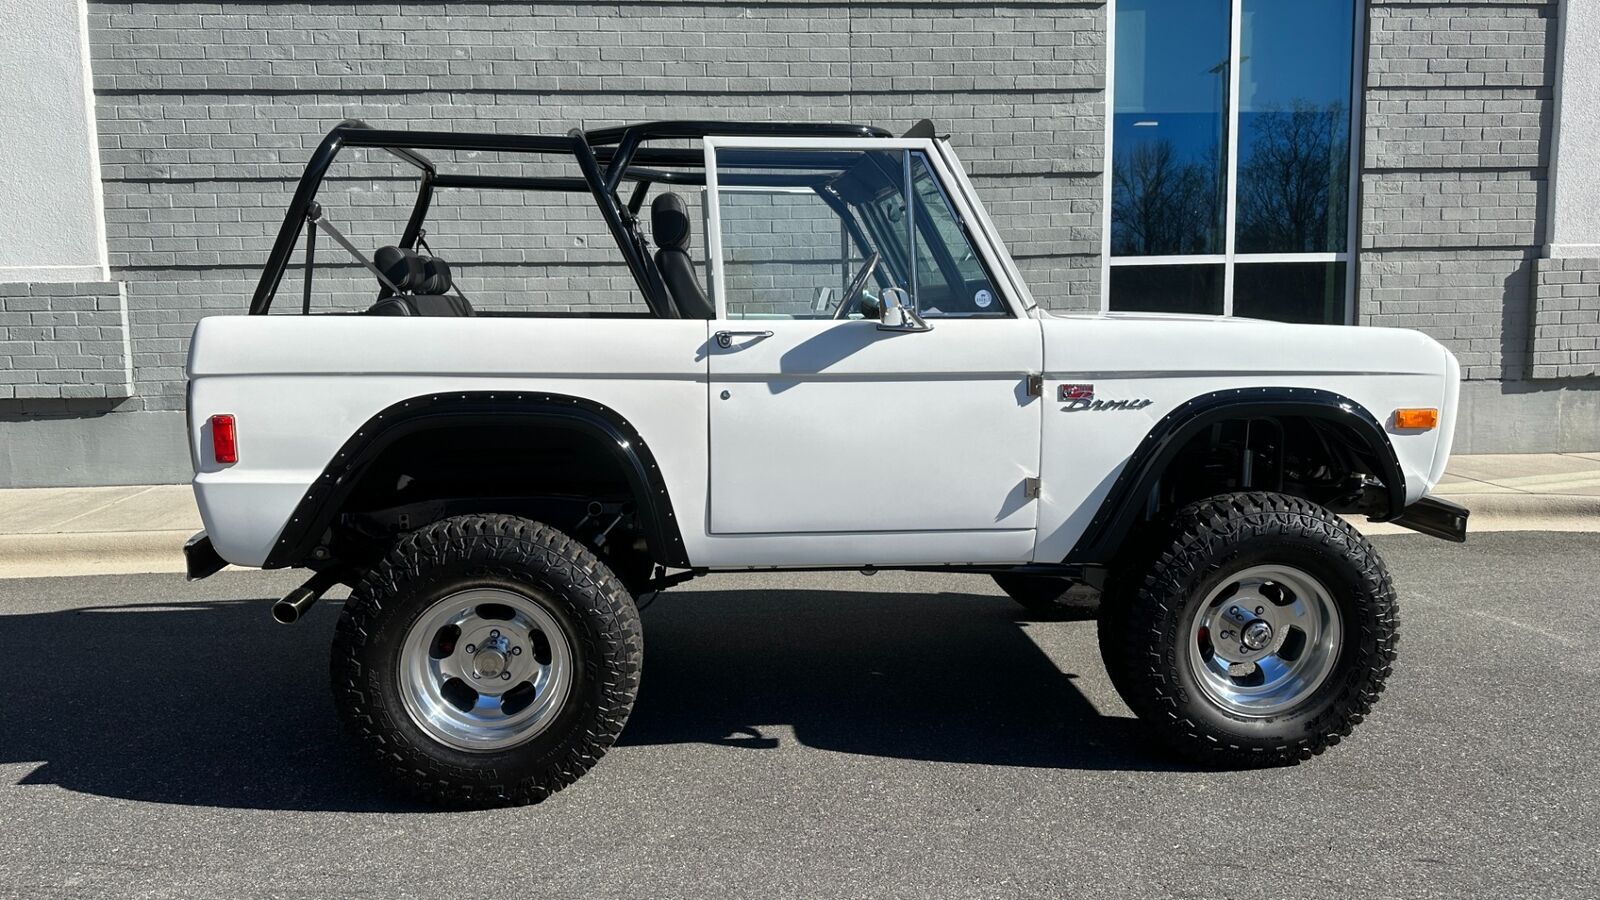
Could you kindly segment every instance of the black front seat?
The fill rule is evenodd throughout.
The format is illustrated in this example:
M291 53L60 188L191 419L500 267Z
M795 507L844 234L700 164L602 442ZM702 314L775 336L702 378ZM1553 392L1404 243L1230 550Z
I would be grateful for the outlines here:
M682 317L689 319L713 319L715 314L714 307L698 281L693 261L689 254L690 221L684 202L679 195L669 192L658 196L652 203L652 235L659 248L655 255L655 262Z

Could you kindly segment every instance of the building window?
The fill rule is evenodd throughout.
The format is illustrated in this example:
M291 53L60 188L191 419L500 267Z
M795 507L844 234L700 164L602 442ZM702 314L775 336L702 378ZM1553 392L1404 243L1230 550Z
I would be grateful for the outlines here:
M1358 0L1114 0L1106 228L1104 304L1107 309L1233 315L1301 322L1343 323L1349 320L1352 174L1352 104Z

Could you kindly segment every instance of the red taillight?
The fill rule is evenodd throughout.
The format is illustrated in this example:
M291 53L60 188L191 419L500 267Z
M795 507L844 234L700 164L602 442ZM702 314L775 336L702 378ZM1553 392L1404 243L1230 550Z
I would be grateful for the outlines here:
M214 458L217 463L232 464L238 462L236 426L233 415L218 414L210 418Z

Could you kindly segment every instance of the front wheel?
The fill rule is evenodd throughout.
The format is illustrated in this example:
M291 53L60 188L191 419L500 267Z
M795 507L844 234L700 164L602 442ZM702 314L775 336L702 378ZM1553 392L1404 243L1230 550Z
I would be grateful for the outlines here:
M336 702L344 720L385 773L405 791L433 803L464 808L534 803L575 780L596 763L620 734L637 691L642 649L638 616L633 601L614 574L585 547L549 526L509 516L483 515L444 519L405 536L354 591L336 629L331 665Z
M1397 638L1396 599L1386 568L1369 542L1343 520L1310 501L1268 492L1221 495L1190 505L1176 514L1166 544L1120 574L1101 611L1099 642L1112 681L1127 704L1181 753L1202 763L1218 765L1284 765L1312 757L1351 733L1370 711L1392 669Z

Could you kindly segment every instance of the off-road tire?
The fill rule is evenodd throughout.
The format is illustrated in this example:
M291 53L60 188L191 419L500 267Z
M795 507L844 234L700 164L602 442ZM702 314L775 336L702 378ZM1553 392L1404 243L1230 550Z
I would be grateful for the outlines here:
M338 624L330 658L334 695L341 717L374 763L403 791L432 804L463 808L481 808L536 803L576 780L593 766L621 734L637 692L642 655L641 627L633 600L612 572L581 544L547 525L507 515L468 515L441 520L403 536L383 560L355 587ZM574 674L570 693L548 727L520 744L496 751L472 752L454 749L429 737L410 717L399 694L401 648L409 628L437 599L471 587L494 587L548 599L539 601L561 626L572 649Z
M1093 617L1099 601L1091 595L1085 598L1081 590L1073 591L1078 585L1070 579L1048 576L995 573L993 579L1004 592L1033 616L1040 619L1081 618Z
M1221 495L1188 505L1174 516L1164 536L1122 562L1104 599L1099 625L1100 648L1112 682L1127 705L1182 756L1209 767L1247 767L1297 764L1336 744L1362 722L1378 698L1395 661L1398 623L1395 594L1387 569L1369 542L1345 521L1310 501L1279 494L1250 492ZM1201 652L1190 644L1190 625L1208 593L1231 574L1261 563L1289 564L1318 578L1329 591L1342 621L1342 641L1332 668L1316 691L1280 714L1262 719L1237 716L1212 701L1199 689L1185 654Z

